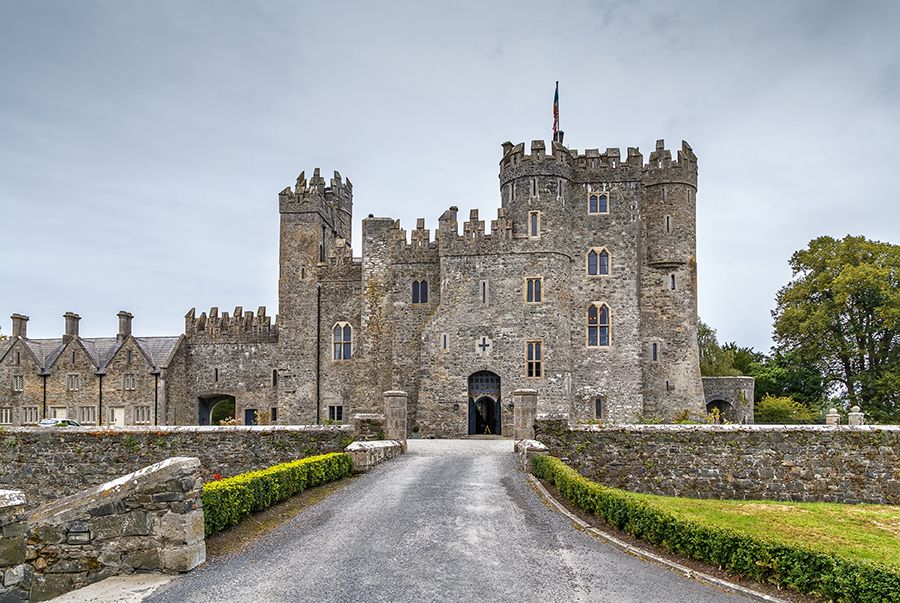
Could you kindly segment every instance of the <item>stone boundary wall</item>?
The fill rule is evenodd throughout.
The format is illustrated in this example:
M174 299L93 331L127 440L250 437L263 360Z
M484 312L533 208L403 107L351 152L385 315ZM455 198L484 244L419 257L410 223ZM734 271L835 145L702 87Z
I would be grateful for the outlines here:
M24 497L0 496L0 601L43 601L112 576L144 571L186 572L203 563L206 554L201 494L200 463L195 457L168 459L112 481L45 505L26 517L21 511L25 505Z
M354 473L364 473L378 465L389 460L396 458L403 454L404 450L404 444L396 440L383 440L379 441L361 441L350 444L346 449L352 460Z
M640 425L615 427L583 426L570 427L563 419L539 420L535 422L536 439L545 444L553 455L563 458L585 476L606 485L638 492L702 498L757 499L859 503L900 504L900 426L662 425Z
M209 426L98 428L13 428L0 430L0 488L25 491L30 509L51 499L72 494L174 456L195 457L201 459L200 475L207 481L217 474L226 477L313 455L342 451L354 437L353 427L349 425L328 426Z

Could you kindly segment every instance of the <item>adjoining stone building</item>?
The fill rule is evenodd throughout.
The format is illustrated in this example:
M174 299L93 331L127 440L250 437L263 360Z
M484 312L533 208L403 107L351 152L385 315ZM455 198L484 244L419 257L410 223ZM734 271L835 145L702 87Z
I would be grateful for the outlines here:
M556 142L534 141L527 153L524 144L504 143L500 171L501 205L488 233L476 210L460 225L456 206L444 211L433 234L420 219L409 234L393 219L370 216L362 221L362 256L351 255L353 185L336 172L328 184L318 170L279 193L280 227L279 315L275 325L265 311L188 312L181 337L132 338L127 312L117 338L89 340L77 337L77 317L62 340L28 340L24 331L25 318L15 314L12 340L0 352L0 380L26 379L28 389L0 388L0 413L12 407L12 424L25 423L22 407L39 408L42 416L64 405L69 416L96 399L98 424L112 422L110 394L129 424L144 413L131 398L152 406L151 423L204 424L211 420L219 403L232 404L239 424L267 420L283 423L347 422L354 413L380 412L382 392L398 388L409 392L409 426L422 435L447 436L511 432L511 391L525 387L539 391L539 412L568 415L573 421L601 420L618 423L706 416L708 401L700 375L697 336L696 219L697 157L685 142L674 158L660 140L646 163L638 149L576 152ZM78 395L65 387L70 373L79 373L83 386ZM749 417L743 408L738 421L752 422L752 391ZM11 361L28 350L27 367ZM48 394L58 406L38 403Z

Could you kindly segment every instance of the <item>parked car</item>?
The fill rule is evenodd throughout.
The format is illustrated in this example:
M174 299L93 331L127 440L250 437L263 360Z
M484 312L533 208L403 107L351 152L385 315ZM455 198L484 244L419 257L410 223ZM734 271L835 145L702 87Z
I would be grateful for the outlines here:
M81 425L77 421L66 419L47 418L40 421L38 425L42 428L55 427L80 427Z

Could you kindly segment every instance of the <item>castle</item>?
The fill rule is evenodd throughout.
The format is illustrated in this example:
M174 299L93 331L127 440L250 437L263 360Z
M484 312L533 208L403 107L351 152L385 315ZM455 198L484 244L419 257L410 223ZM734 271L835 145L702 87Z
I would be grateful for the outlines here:
M381 412L382 391L400 389L409 393L408 424L415 435L444 437L511 433L512 390L533 389L539 393L539 412L566 415L573 421L637 422L702 416L715 407L731 421L752 422L752 381L711 381L705 393L699 369L697 338L696 199L698 158L685 142L674 158L660 140L646 163L638 149L572 151L558 142L533 141L529 147L504 142L499 177L501 205L488 233L477 211L471 211L460 232L457 207L444 211L433 234L420 218L408 234L396 220L371 216L362 221L362 257L351 255L352 185L336 172L327 184L318 169L279 193L280 227L279 315L274 323L265 311L188 312L182 336L134 337L131 314L120 311L117 337L80 338L76 313L66 313L65 335L59 339L28 339L26 315L14 314L12 337L0 345L0 425L30 425L45 417L68 417L86 424L208 424L225 409L240 423L268 422L298 424L350 421L355 414Z

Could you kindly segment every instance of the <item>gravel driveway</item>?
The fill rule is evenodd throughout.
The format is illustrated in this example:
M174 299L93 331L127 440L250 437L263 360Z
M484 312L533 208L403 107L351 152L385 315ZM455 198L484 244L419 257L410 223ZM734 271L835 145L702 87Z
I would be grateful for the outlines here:
M258 603L308 601L324 602L371 601L510 601L673 602L750 601L683 577L619 551L575 530L563 516L547 508L517 469L511 440L410 440L409 453L398 460L380 466L263 537L236 555L214 559L199 569L174 580L148 600L158 602L212 602L229 601Z

